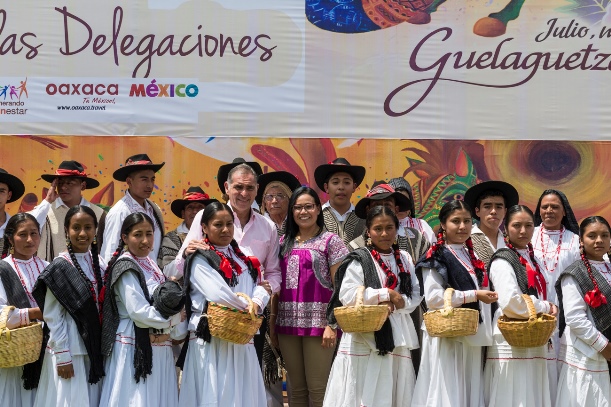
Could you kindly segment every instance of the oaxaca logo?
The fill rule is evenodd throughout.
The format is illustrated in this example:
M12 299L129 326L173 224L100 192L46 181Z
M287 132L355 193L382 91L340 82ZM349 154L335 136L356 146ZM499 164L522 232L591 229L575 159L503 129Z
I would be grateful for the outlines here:
M25 104L22 98L26 99L28 98L27 83L27 76L25 79L19 82L19 84L0 84L0 115L25 115L29 109L23 108Z
M129 95L131 97L186 97L193 98L197 96L199 92L198 86L194 84L160 84L154 78L149 85L140 84L132 84Z

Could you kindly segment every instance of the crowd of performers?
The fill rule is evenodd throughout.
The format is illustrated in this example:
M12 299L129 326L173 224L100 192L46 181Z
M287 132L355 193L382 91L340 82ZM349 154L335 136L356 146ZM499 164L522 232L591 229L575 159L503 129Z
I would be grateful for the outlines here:
M611 394L608 363L611 359L611 266L609 259L611 228L605 218L591 215L578 224L565 194L554 189L543 191L534 211L519 203L518 191L506 181L487 181L471 187L462 200L449 201L440 208L438 232L416 216L410 185L401 177L374 183L366 196L353 205L352 194L365 177L365 168L341 158L315 168L315 184L330 197L324 204L315 191L284 171L263 174L258 163L237 159L219 168L217 180L224 197L214 200L199 187L190 187L185 196L170 203L172 213L184 220L177 229L166 233L161 209L150 200L157 171L163 166L143 154L130 157L112 176L127 185L126 195L107 212L83 199L82 191L99 186L77 161L63 161L54 173L41 175L51 185L45 200L30 212L9 216L4 207L24 194L23 182L0 168L0 312L7 312L8 330L44 320L44 337L39 360L24 366L0 369L0 401L6 406L162 406L282 406L282 371L287 371L289 406L368 407L415 406L609 406ZM266 316L259 332L246 346L226 341L210 334L207 311L210 302L245 311L250 306L237 292L249 294L255 312ZM537 312L557 316L558 327L545 346L525 348L509 346L496 324L500 316L528 320L528 306L522 294L529 295ZM422 321L422 311L443 309L445 289L452 288L451 306L477 310L480 324L474 335L449 338L431 337ZM353 305L362 286L364 304L388 306L389 317L379 331L365 333L342 333L333 314L336 307Z

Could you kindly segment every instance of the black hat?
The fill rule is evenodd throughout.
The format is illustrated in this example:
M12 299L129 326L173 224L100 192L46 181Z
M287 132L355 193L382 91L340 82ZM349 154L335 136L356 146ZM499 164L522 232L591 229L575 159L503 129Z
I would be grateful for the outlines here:
M113 178L118 181L126 181L126 178L132 173L137 171L148 170L158 171L164 166L165 162L163 162L160 164L154 164L150 159L147 154L138 154L130 157L126 160L125 165L118 169L113 173Z
M467 190L464 196L464 202L470 206L473 217L479 220L479 218L475 213L475 206L478 199L486 190L497 190L502 193L505 201L505 207L508 208L519 203L519 195L516 189L509 183L502 181L486 181L473 186Z
M25 192L25 187L23 183L20 179L15 176L10 174L4 169L0 168L0 182L6 184L11 192L12 193L11 198L6 202L8 203L13 202L20 198Z
M411 185L402 177L396 177L398 178L393 178L388 181L388 184L393 187L397 192L401 189L406 190L409 196L410 203L408 208L410 212L410 217L415 217L416 215L415 211L415 207Z
M79 162L72 160L68 161L62 161L56 170L54 174L45 174L41 175L41 178L46 181L52 183L56 178L61 177L77 177L83 179L86 183L86 189L91 189L99 187L99 182L96 180L87 176L83 166Z
M259 187L256 198L256 202L260 205L262 204L263 196L266 186L272 182L281 182L285 184L292 192L301 186L301 184L297 178L292 174L288 172L284 171L276 171L263 174L258 177L258 181Z
M246 164L250 166L255 172L258 176L262 174L262 169L260 165L256 162L249 162L240 157L238 157L233 159L232 163L226 164L219 167L217 175L217 180L219 188L221 192L225 193L224 184L227 181L229 172L238 165L242 164Z
M217 200L209 197L209 195L204 192L203 189L198 186L191 186L187 191L182 199L177 199L171 202L171 210L177 217L182 218L182 211L188 204L196 202L202 203L203 205L207 205L213 202L217 202Z
M333 174L339 172L345 172L351 175L355 183L359 184L363 181L366 171L364 167L351 165L345 158L340 157L327 164L320 165L315 169L314 176L317 186L324 191L324 185Z
M395 191L393 187L384 182L378 182L373 185L371 190L369 190L365 197L360 200L355 207L355 214L362 219L366 219L367 215L367 207L372 200L382 200L390 197L394 197L396 205L399 206L399 212L408 211L410 203L409 199L402 194Z
M185 296L182 288L176 281L168 280L156 287L153 294L153 304L156 310L166 319L180 312L185 304Z

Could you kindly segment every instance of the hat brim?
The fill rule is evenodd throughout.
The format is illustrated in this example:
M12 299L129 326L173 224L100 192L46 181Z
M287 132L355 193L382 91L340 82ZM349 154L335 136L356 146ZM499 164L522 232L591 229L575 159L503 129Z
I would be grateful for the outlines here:
M403 212L410 209L410 202L408 198L398 192L387 193L377 194L370 197L362 198L355 207L355 213L358 217L362 219L366 219L367 215L367 206L373 201L382 200L391 197L395 197L395 205L399 207L399 212Z
M270 172L259 176L257 181L259 185L257 195L255 199L258 205L262 205L263 196L265 189L270 183L275 182L281 182L287 185L290 190L294 191L302 185L297 178L292 174L288 172L284 171L277 171L275 172Z
M136 165L125 166L118 169L113 173L113 177L115 180L125 182L130 173L146 170L152 170L156 173L165 165L165 161L160 164L156 164Z
M200 200L195 200L179 199L172 201L171 206L171 210L173 214L179 218L182 218L182 212L187 205L191 203L201 203L206 206L213 202L218 202L218 199L210 198L212 199Z
M231 163L220 166L217 175L217 181L219 188L222 193L225 193L224 183L227 181L229 173L233 168L237 166L242 164L246 164L250 166L256 172L257 176L261 175L263 171L259 163L255 162L240 162L236 163Z
M323 191L325 191L324 186L327 180L332 174L340 172L344 172L350 174L357 185L362 183L366 173L365 167L361 166L350 165L332 164L324 164L317 167L314 174L315 181L318 187Z
M71 175L70 176L66 176L53 174L44 174L40 176L44 180L50 183L52 183L56 178L65 177L70 177L79 178L83 179L86 183L86 189L91 189L96 188L100 185L98 181L92 178L88 177L79 177L81 176L76 177Z
M469 188L466 192L464 198L464 202L468 204L471 209L473 217L478 220L480 219L475 213L475 204L479 197L487 190L498 190L504 195L506 208L508 208L519 203L519 195L516 189L509 183L502 181L485 181Z
M23 196L25 192L25 186L21 180L15 176L10 174L4 173L0 173L0 183L6 184L11 192L11 198L6 203L10 203L15 201Z

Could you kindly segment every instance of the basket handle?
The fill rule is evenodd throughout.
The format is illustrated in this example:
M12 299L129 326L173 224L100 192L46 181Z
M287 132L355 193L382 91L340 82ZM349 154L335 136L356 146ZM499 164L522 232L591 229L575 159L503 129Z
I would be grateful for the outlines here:
M445 316L449 316L453 313L452 300L452 296L454 292L454 290L452 287L448 287L444 292L444 308L440 311L441 315Z
M360 286L357 288L356 299L356 303L355 308L358 310L362 309L364 305L364 298L365 286Z
M527 306L529 315L528 320L530 325L536 322L537 314L534 304L530 295L526 294L522 294Z
M246 299L249 305L248 306L248 311L250 315L250 316L253 321L257 319L257 317L254 310L254 304L250 297L247 294L239 292L235 294L238 295L236 296Z
M3 333L6 333L6 339L10 341L10 331L6 326L8 319L8 315L11 311L15 309L15 307L11 305L8 305L3 308L2 312L0 312L0 337L2 337Z

